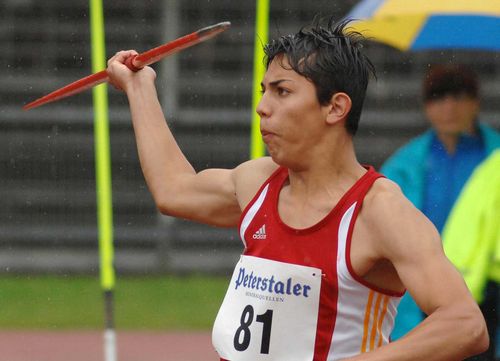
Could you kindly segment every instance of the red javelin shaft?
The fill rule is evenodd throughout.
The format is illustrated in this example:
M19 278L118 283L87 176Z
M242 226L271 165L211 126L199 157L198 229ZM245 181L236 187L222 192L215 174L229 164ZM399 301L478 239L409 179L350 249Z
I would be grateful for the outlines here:
M137 71L148 65L156 62L167 56L171 55L189 47L204 41L213 37L224 31L230 27L230 22L223 22L203 28L199 30L157 47L127 59L126 64L132 71ZM109 79L106 70L104 70L88 76L69 84L42 97L24 106L23 109L28 110L81 92L94 86L107 81Z

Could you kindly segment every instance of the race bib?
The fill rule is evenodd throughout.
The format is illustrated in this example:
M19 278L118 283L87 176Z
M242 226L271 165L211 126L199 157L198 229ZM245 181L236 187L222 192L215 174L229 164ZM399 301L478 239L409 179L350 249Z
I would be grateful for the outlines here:
M320 269L263 259L250 256L242 256L236 266L228 289L214 324L212 339L214 347L222 358L232 361L276 360L303 361L313 360L322 273Z

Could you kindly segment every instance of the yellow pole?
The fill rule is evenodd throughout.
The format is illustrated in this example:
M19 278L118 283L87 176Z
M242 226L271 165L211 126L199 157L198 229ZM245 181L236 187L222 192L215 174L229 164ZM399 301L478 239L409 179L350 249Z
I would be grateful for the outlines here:
M264 54L263 45L268 42L269 12L270 0L256 0L256 20L254 46L253 84L252 111L251 137L250 146L250 158L253 159L261 157L265 155L265 148L261 137L259 124L260 120L258 115L255 111L261 96L260 92L261 88L260 84L266 70L263 61Z
M105 361L116 361L116 343L113 314L113 290L115 283L115 276L113 264L114 253L113 246L113 223L111 175L110 147L108 109L107 84L102 84L93 88L94 130L97 206L97 217L99 240L100 268L100 276L101 286L104 293L105 309L105 324L104 343ZM105 36L104 25L103 5L102 0L90 0L91 50L92 70L93 74L106 68Z

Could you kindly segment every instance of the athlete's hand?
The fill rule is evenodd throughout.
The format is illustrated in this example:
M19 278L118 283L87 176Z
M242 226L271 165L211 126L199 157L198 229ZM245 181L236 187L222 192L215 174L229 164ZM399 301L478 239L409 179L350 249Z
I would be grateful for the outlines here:
M147 66L136 72L129 69L125 64L127 59L138 54L135 50L118 51L113 57L108 60L107 73L109 77L109 83L118 89L127 92L132 87L140 85L143 82L153 82L156 78L156 73L151 67Z

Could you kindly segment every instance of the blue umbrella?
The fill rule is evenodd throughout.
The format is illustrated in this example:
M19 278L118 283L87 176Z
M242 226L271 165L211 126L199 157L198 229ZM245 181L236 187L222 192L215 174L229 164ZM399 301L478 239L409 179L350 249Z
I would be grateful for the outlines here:
M351 25L353 29L359 31L369 38L392 46L404 51L413 50L454 49L500 51L500 0L362 0L346 17L355 20Z

